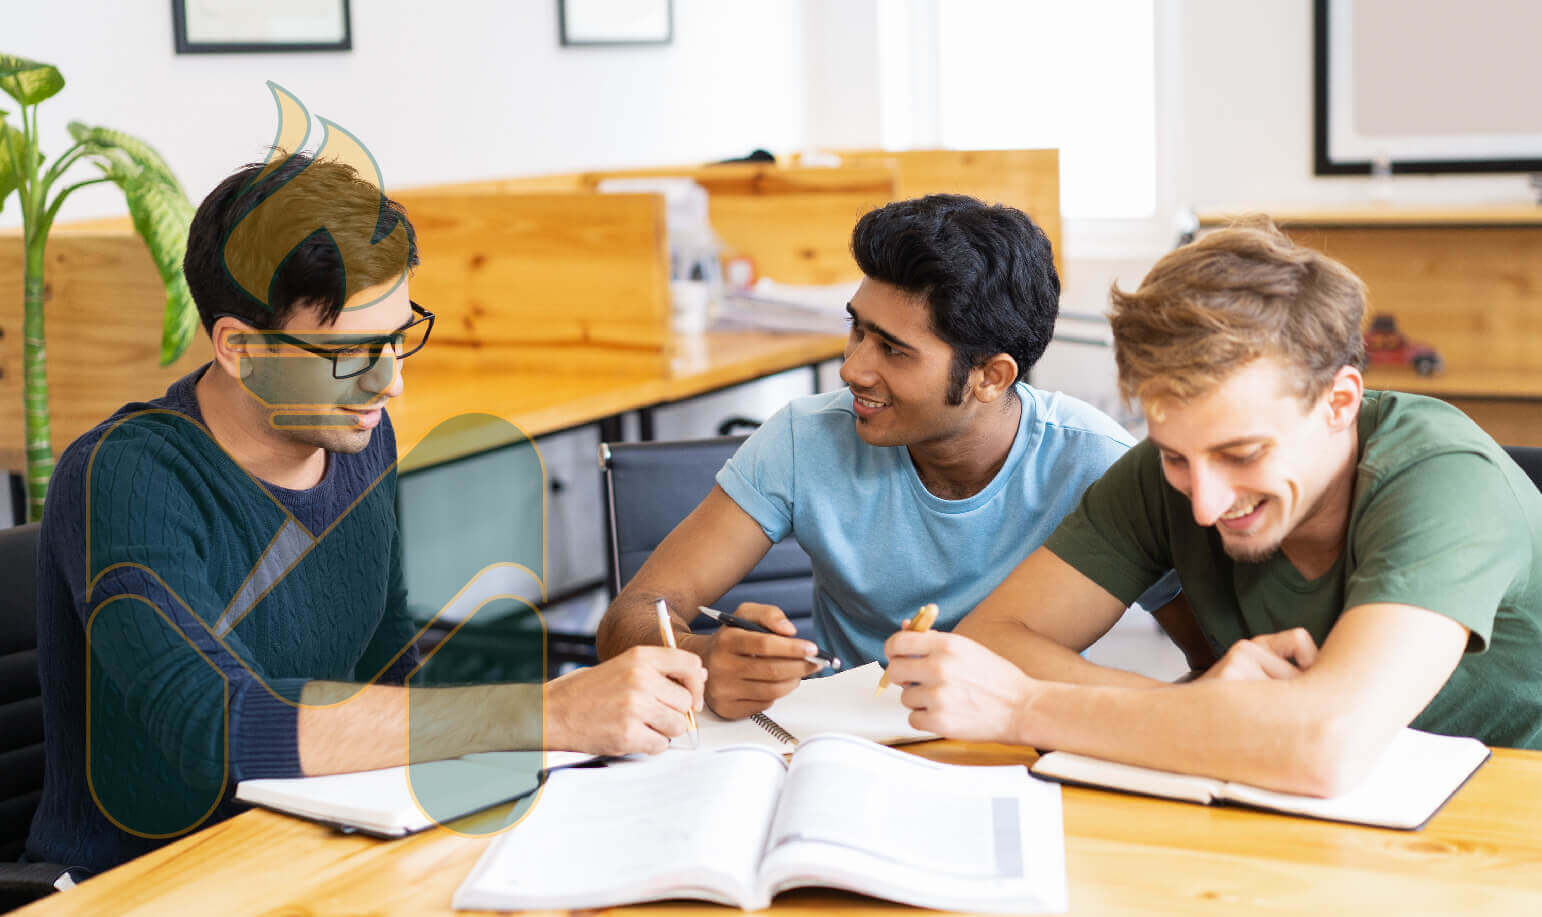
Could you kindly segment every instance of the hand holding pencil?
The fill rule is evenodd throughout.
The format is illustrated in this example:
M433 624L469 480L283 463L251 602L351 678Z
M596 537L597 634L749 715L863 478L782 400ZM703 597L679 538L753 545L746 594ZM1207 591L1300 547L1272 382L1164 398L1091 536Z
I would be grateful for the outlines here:
M676 643L665 600L661 598L656 601L655 606L658 617L662 640L666 646L672 649L676 649ZM693 712L687 709L686 714L689 725L689 734L693 748L700 748L700 742L699 729Z
M922 633L930 630L934 624L939 612L938 606L934 603L928 603L920 608L916 614L908 621L903 629L912 632ZM886 669L880 678L875 692L875 696L882 693L889 685L888 671Z

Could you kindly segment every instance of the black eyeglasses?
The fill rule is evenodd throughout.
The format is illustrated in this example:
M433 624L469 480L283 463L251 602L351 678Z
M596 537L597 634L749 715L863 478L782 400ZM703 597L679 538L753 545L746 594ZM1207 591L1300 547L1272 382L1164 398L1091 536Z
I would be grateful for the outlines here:
M411 310L418 318L388 335L368 336L350 335L344 332L310 332L311 337L342 342L331 346L322 346L310 340L273 330L256 330L256 334L288 343L314 355L331 361L333 378L343 380L365 374L375 367L386 347L391 346L397 360L402 360L418 351L427 343L436 316L414 302L410 302ZM230 317L249 325L248 319L229 313L219 313L214 318Z

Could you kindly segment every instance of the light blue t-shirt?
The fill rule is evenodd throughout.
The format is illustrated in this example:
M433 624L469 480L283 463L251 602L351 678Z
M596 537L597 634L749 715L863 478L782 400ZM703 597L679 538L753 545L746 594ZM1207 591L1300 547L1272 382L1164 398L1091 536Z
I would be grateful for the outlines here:
M717 474L717 484L761 526L772 543L793 534L813 562L815 640L850 665L883 658L882 643L924 603L936 602L940 610L936 628L950 630L986 596L1074 510L1084 490L1134 444L1131 436L1108 416L1076 398L1019 384L1015 387L1023 405L1019 429L1003 467L981 492L964 500L943 500L924 488L905 446L875 447L859 438L849 389L796 399L776 413L748 439ZM1171 583L1160 584L1170 598Z

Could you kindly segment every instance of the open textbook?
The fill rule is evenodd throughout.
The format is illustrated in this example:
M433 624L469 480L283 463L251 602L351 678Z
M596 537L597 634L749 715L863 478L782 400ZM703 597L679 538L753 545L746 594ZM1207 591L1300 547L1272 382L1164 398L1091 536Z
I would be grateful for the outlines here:
M249 780L238 783L236 800L378 837L401 837L446 821L530 795L537 788L541 771L617 760L564 751L515 751L484 753L404 767L313 777ZM801 739L819 732L843 732L891 745L937 737L908 727L908 711L898 700L899 688L891 686L880 697L873 694L881 669L874 663L838 675L806 680L762 715L730 722L705 711L698 715L703 750L711 750L735 745L754 744L790 753ZM690 743L682 736L673 743L673 749L690 749Z
M618 768L566 770L552 775L531 814L491 844L453 897L457 909L591 908L682 897L752 909L764 908L782 890L803 887L837 888L924 907L998 913L1060 912L1068 906L1059 786L1032 778L1022 766L974 767L941 764L834 733L803 741L789 762L768 747L741 747L688 756L667 755Z
M1294 795L1237 783L1140 767L1064 752L1053 752L1042 756L1032 768L1034 774L1064 782L1206 804L1232 804L1320 819L1415 831L1423 826L1490 756L1489 749L1476 739L1447 737L1405 728L1393 741L1369 775L1353 789L1330 798Z
M528 796L539 786L541 773L609 760L575 752L514 751L472 754L461 758L419 763L411 767L401 766L370 771L311 777L245 780L238 783L235 799L337 827L341 830L388 838L405 836L455 818Z
M939 738L936 734L915 729L908 724L909 710L898 700L902 689L894 684L875 696L875 689L883 671L877 661L833 675L803 680L793 692L775 701L766 711L741 720L725 720L705 710L697 715L702 750L714 750L735 745L753 744L791 753L801 740L818 733L837 732L864 738L887 746ZM689 738L681 735L672 742L671 749L691 749Z

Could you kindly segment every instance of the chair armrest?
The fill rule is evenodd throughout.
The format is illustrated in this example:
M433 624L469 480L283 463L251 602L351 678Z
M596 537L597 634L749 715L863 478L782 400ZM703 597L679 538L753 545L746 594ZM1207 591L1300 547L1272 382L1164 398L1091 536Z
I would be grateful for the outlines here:
M71 867L59 864L42 862L38 863L0 863L0 902L15 906L44 897L56 891L71 887L76 883L70 875Z

